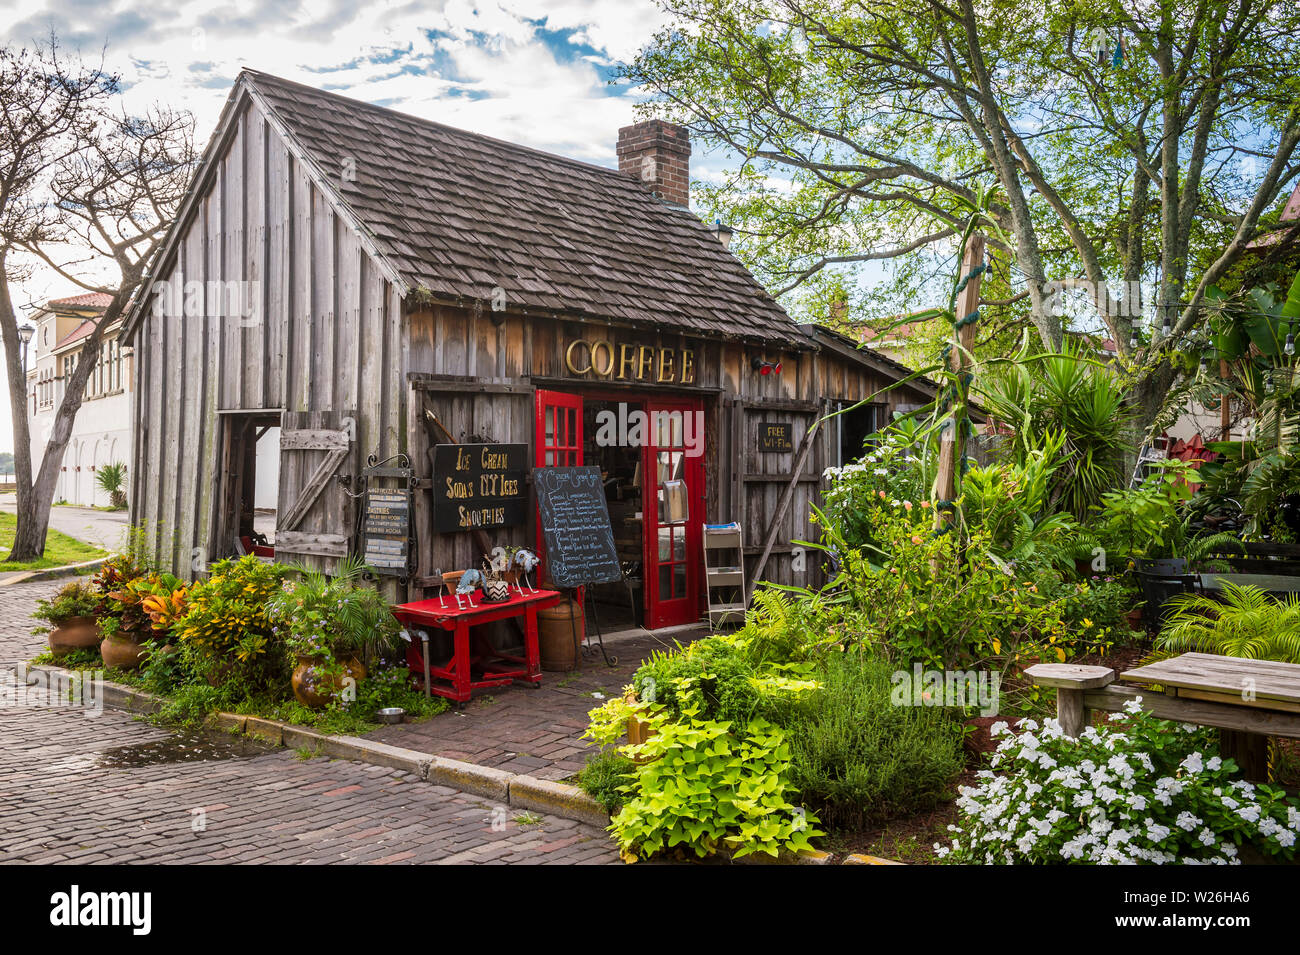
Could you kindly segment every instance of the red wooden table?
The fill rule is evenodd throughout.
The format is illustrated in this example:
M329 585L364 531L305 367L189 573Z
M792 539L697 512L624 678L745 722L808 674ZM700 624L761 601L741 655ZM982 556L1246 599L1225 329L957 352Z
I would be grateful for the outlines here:
M527 591L515 588L506 602L486 603L477 597L473 609L462 596L463 607L458 607L454 595L393 606L392 613L408 630L439 629L453 633L454 647L451 659L440 665L429 661L430 676L451 685L431 685L432 692L461 703L468 701L473 690L502 686L519 680L537 686L542 680L538 644L537 611L558 604L561 594L551 590ZM471 627L519 616L524 618L524 657L506 654L492 648L485 637L470 634ZM408 667L422 682L425 668L423 645L414 634L407 652ZM480 671L479 679L474 678L474 670Z

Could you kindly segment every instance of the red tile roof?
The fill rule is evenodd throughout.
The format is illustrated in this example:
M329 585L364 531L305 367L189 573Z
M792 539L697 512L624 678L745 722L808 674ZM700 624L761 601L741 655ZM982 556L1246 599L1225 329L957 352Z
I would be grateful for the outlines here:
M46 303L48 307L59 306L81 308L92 308L104 310L111 304L113 297L106 293L92 292L75 296L51 300Z
M55 347L56 349L80 340L88 336L95 326L96 320L88 319L79 324L76 328L57 343Z
M1279 217L1279 222L1288 222L1300 220L1300 183L1297 184ZM1295 236L1294 230L1283 232L1279 230L1268 233L1248 243L1247 249L1256 249L1276 244L1284 239Z

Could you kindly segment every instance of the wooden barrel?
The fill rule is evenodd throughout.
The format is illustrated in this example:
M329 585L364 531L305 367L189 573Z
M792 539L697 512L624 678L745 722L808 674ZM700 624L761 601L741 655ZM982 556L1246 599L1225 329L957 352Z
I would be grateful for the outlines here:
M570 671L578 668L579 653L578 648L584 632L584 617L582 607L570 597L549 608L537 611L540 662L543 669L550 671Z

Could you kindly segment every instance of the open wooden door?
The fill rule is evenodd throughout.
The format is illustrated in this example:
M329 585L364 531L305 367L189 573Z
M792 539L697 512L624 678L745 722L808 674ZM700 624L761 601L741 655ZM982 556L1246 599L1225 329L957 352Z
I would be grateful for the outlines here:
M280 439L280 474L275 541L276 558L297 561L328 571L334 568L338 559L347 555L355 529L354 503L341 476L355 476L352 433L354 413L324 411L320 412L286 412L283 416Z
M537 390L536 396L535 463L537 467L568 466L581 466L583 462L583 399L579 395L543 390ZM546 559L543 530L539 515L536 525L536 552L543 563L538 572L537 581L544 581Z

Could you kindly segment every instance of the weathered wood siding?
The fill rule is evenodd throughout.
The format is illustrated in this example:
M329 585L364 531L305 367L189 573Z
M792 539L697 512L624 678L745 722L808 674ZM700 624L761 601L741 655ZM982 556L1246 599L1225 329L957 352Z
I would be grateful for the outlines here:
M188 579L208 561L229 553L233 542L214 539L222 461L220 412L336 412L353 408L356 451L346 469L350 477L369 454L383 459L402 450L407 408L403 364L405 351L400 299L344 221L254 104L244 108L170 259L161 262L158 279L172 287L195 289L179 311L166 306L146 311L135 337L138 386L132 520L145 528L151 548L163 566ZM235 283L244 302L225 307L227 283ZM313 518L303 528L325 532Z
M482 311L440 306L416 307L409 315L408 450L420 477L432 477L428 448L446 439L427 424L426 411L431 411L456 441L483 439L535 446L534 394L538 388L601 396L688 395L704 400L706 434L706 521L742 521L749 567L758 559L807 429L840 402L869 398L897 380L839 353L806 350L785 352L732 342L708 341L648 330ZM769 580L812 586L821 580L817 553L808 552L803 572L794 570L795 540L816 540L816 527L809 522L810 505L819 501L824 470L833 460L834 429L820 427L784 516L777 524L774 544L762 576ZM696 373L690 385L632 382L590 373L575 376L565 364L565 351L575 339L693 350ZM416 577L475 565L480 553L472 534L439 535L421 544ZM760 453L757 449L760 423L785 421L794 425L796 448L791 454ZM905 387L877 398L883 410L925 402L925 395ZM490 531L493 543L525 544L536 539L534 526ZM423 493L416 498L416 521L420 529L430 527L429 496ZM780 375L759 375L750 364L755 357L783 363ZM413 582L410 597L423 594Z
M576 322L518 312L404 302L354 231L264 115L250 102L235 122L171 254L157 265L161 286L182 290L166 306L146 311L135 333L136 392L132 514L162 565L187 578L234 547L226 522L219 522L225 472L242 464L223 448L225 413L289 413L348 429L356 444L339 471L354 491L364 461L406 453L419 478L431 478L430 446L444 439L430 423L429 413L456 439L534 444L535 391L540 388L584 394L692 396L706 409L706 521L741 520L751 566L761 552L808 427L839 402L866 399L898 377L833 348L788 350L598 322ZM764 579L805 585L818 582L815 554L802 574L792 567L794 541L816 537L808 515L819 496L824 468L834 460L833 431L822 428L796 482L791 504L776 525ZM575 375L565 363L566 348L576 339L624 342L693 355L693 380L623 382L593 373ZM418 578L475 565L481 552L472 534L430 535L430 494L415 494L416 569L404 596L423 596ZM354 532L360 518L336 492L299 524L300 536ZM797 439L795 453L761 455L757 449L760 423L791 422ZM282 459L281 510L295 498L312 468ZM537 531L532 525L490 534L493 543L532 544ZM921 393L905 388L880 399L887 408L924 402ZM750 365L755 358L782 362L781 374L761 376ZM329 567L328 558L313 552L305 559Z

